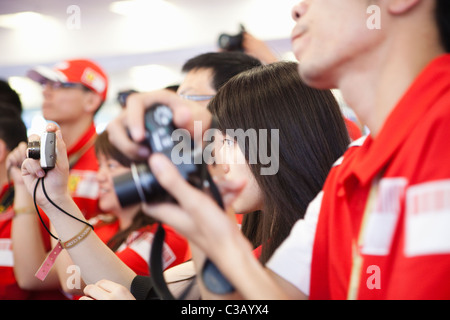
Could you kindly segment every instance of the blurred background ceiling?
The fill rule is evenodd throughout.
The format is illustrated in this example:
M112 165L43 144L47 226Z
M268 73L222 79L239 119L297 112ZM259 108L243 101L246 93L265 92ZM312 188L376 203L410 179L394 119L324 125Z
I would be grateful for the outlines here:
M198 54L218 50L217 40L221 33L235 34L239 33L239 25L243 24L248 32L265 41L274 52L281 58L290 54L290 34L294 23L291 17L291 7L300 0L128 0L122 1L94 0L0 0L0 79L6 79L20 93L25 109L39 108L41 103L40 88L23 76L30 68L37 65L51 65L63 59L83 57L95 60L106 70L110 77L110 87L107 104L114 104L117 92L124 89L151 90L177 83L181 78L180 70L183 63L188 59Z

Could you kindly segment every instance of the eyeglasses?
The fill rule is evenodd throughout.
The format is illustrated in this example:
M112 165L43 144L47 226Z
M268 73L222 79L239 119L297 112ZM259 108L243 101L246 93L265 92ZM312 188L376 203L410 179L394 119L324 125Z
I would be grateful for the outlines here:
M42 82L41 81L41 85L45 87L45 86L49 85L52 89L56 89L75 88L79 88L85 91L92 91L91 89L80 83L66 82L60 82L47 80Z
M186 95L180 94L179 96L184 99L194 101L206 101L211 99L214 98L215 95Z

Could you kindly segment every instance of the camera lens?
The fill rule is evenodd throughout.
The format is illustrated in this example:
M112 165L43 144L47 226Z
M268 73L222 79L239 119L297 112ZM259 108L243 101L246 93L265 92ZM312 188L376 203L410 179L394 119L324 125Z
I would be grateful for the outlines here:
M38 141L33 141L28 143L27 156L28 158L37 159L37 160L40 159L40 142Z
M159 184L147 165L145 164L132 164L131 168L131 172L124 174L114 178L114 187L120 203L122 207L125 207L142 202L147 202L147 203L159 201L161 197L167 195L163 189Z
M228 49L230 41L230 36L226 34L221 34L219 38L219 47L223 49Z
M243 51L243 36L242 32L236 35L221 34L218 39L218 44L221 49L228 51Z

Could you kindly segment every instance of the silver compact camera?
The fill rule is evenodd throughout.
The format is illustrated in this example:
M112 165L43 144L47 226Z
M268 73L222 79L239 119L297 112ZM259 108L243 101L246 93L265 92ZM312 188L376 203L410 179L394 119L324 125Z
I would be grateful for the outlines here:
M41 168L46 169L51 169L55 167L56 159L56 136L54 132L44 132L38 141L32 141L28 143L27 153L27 157L33 159L40 160L40 164Z

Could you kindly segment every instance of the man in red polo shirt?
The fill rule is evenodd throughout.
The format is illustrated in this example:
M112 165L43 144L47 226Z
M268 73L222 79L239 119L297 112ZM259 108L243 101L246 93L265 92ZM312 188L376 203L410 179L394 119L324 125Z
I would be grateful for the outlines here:
M332 169L323 190L311 204L305 218L295 225L290 235L269 261L265 271L252 257L249 244L232 225L213 201L183 180L168 158L155 154L150 157L151 170L161 184L178 202L178 206L173 204L153 205L146 208L149 214L174 227L202 249L233 284L238 294L251 299L301 298L328 299L450 299L450 289L450 156L447 139L450 123L450 32L448 22L450 18L450 2L446 0L363 1L357 0L305 0L293 8L293 17L296 22L292 35L293 50L300 63L299 72L306 83L317 88L339 88L345 100L371 132L365 141L357 139ZM143 100L133 99L125 116L130 127L133 122L132 137L138 142L143 136L143 128L139 124L143 109L158 101L174 107L176 125L189 128L192 119L202 119L208 124L210 120L205 113L197 110L188 116L179 99L164 92L156 92ZM242 188L242 183L236 183L235 190Z
M311 85L318 87L339 86L344 96L371 131L366 140L355 143L331 171L315 207L310 212L311 217L298 225L273 259L268 268L314 299L450 299L450 241L448 230L450 223L450 151L445 147L450 120L450 60L448 39L450 30L440 23L449 19L450 11L449 1L399 1L374 2L383 22L381 30L364 29L364 7L368 4L355 1L340 1L338 8L318 0L301 3L292 12L297 24L293 32L293 48L301 63L301 76ZM328 14L347 19L347 24L353 27L339 29L340 34L335 43L328 43L321 58L314 56L318 40L324 42L325 30L311 25L312 21L323 21L328 27L339 19L330 20ZM310 235L300 226L317 221L312 249L306 254L297 248ZM300 261L297 273L294 266L285 267L295 261ZM351 41L355 45L350 49L348 45Z

